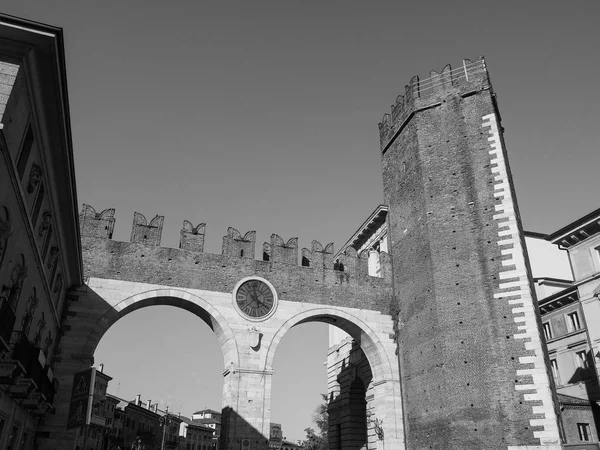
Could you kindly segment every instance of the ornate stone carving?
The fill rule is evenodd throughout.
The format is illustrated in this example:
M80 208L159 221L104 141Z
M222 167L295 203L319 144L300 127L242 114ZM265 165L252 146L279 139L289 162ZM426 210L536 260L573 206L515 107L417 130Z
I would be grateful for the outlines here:
M46 327L47 324L45 319L45 315L42 311L40 318L37 323L36 333L34 337L33 344L35 347L39 347L41 343L41 337L42 333Z
M29 194L33 193L41 181L42 177L42 172L41 167L34 163L30 169L29 178L27 189L27 191Z
M260 330L255 326L253 326L248 328L248 341L251 348L254 348L258 346L260 342Z
M58 253L59 251L57 247L53 246L50 251L50 255L48 260L47 267L48 268L50 273L52 273L52 271L57 263L58 259Z
M24 257L21 255L23 262L15 264L12 270L8 285L3 285L0 293L0 297L5 298L13 309L14 310L18 302L22 288L23 282L28 275L28 271L27 267L24 263Z
M55 282L54 283L53 293L59 293L62 289L63 283L63 279L62 274L59 273L56 278Z
M50 352L52 348L54 340L53 341L51 329L50 331L49 329L46 339L44 340L44 344L43 351L47 359L50 357Z
M24 335L28 337L34 313L37 308L39 304L39 300L37 297L36 289L34 287L32 294L27 301L25 309L25 313L22 320L21 325L22 325L21 329Z
M43 237L50 225L51 221L51 214L48 212L44 212L42 216L42 219L39 227L38 234L39 237Z

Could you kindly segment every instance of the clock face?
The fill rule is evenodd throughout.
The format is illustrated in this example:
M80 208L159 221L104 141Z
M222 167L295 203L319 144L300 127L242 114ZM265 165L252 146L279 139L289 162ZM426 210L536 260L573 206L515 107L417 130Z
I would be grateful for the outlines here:
M240 311L245 315L251 319L258 319L263 318L271 313L275 306L275 298L272 290L265 282L255 279L251 279L242 283L238 288L235 295L235 300Z

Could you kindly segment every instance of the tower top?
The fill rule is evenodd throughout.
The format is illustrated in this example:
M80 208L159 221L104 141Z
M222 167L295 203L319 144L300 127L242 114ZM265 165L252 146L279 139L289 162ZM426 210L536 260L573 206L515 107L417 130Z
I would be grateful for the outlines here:
M398 95L395 103L391 108L391 113L386 113L379 124L381 152L385 152L395 136L412 117L415 112L434 106L441 103L442 98L450 94L457 94L465 97L486 89L492 89L484 57L480 56L473 61L469 59L464 59L461 66L453 69L449 64L444 67L441 72L430 71L430 77L421 81L418 76L413 76L405 87L405 95Z

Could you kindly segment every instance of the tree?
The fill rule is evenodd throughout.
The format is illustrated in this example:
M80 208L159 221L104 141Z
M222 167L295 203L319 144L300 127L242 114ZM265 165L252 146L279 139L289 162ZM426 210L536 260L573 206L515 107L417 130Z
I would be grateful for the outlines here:
M311 427L305 429L306 437L303 444L305 450L329 450L328 437L328 407L326 403L323 403L316 408L312 418L317 428L317 432ZM326 401L327 397L322 396Z

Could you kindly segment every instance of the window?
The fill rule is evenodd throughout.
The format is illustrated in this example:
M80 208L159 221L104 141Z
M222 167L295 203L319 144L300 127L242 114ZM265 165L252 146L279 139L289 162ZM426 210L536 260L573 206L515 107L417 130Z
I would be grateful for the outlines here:
M28 162L32 147L33 141L34 140L31 126L30 122L21 148L21 151L17 163L17 167L19 179L22 179Z
M557 361L556 359L552 359L550 360L552 372L555 382L557 385L561 385L559 371Z
M581 351L576 352L576 356L577 364L578 367L585 370L588 368L587 361L587 353L585 350Z
M581 441L590 441L591 439L590 425L587 423L578 423L577 425L578 429L579 437Z
M544 333L546 340L548 340L552 339L552 332L551 327L549 322L545 322L544 324L543 322L543 327Z
M569 331L570 332L572 332L580 329L581 328L580 323L577 312L574 312L567 314L567 323Z

